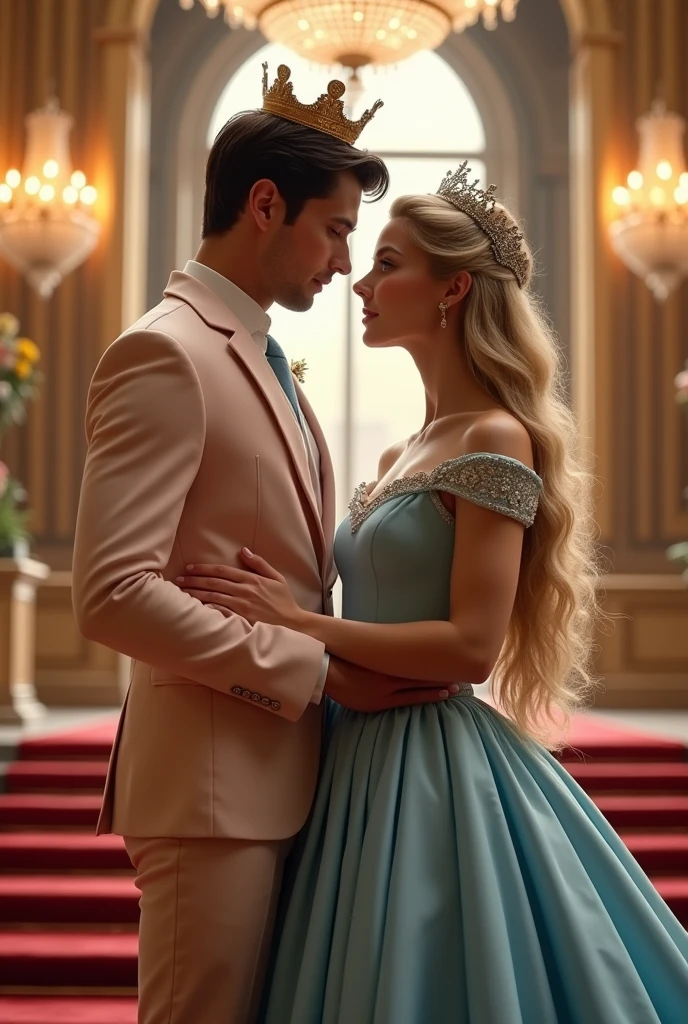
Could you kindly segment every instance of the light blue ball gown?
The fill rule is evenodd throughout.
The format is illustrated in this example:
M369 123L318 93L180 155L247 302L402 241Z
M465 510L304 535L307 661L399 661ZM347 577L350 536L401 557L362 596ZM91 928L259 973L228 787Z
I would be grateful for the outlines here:
M313 810L288 865L262 1019L266 1024L686 1024L688 1020L688 936L609 824L567 772L547 751L517 734L507 720L465 688L448 702L372 714L356 713L329 703L321 777ZM541 483L532 471L514 459L478 454L451 460L434 470L391 485L369 504L360 488L337 534L335 553L343 584L343 614L345 618L382 623L447 619L454 532L452 518L437 495L444 490L531 524Z

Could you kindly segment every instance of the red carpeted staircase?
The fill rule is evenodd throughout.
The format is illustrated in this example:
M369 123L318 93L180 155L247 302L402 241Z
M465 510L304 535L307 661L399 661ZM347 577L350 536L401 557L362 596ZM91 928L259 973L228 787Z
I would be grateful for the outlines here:
M0 1024L136 1024L138 893L133 883L133 872L120 836L95 836L94 831L115 725L110 719L104 725L21 743L16 761L9 765L5 774L5 793L0 796Z
M590 716L579 716L573 723L569 738L570 748L563 752L561 759L574 778L591 797L619 834L682 924L688 927L688 748L682 743L603 724Z
M0 796L0 1024L136 1024L135 1003L138 901L131 868L121 838L93 835L115 723L110 720L103 725L22 743L5 776L5 793ZM575 721L563 762L582 787L591 794L682 922L688 925L688 752L685 745L600 724L598 720L583 715Z

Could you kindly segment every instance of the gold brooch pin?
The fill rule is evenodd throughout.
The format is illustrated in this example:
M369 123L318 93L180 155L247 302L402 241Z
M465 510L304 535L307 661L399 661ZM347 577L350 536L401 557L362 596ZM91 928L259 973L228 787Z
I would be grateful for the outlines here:
M305 380L305 373L308 368L306 360L302 359L298 360L291 360L290 367L292 373L301 384L303 384Z

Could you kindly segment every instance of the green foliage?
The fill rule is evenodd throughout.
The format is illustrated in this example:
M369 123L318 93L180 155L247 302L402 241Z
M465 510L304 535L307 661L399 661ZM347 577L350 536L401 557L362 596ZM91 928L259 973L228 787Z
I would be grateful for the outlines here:
M28 538L27 526L29 517L29 513L19 507L26 497L25 491L18 482L8 477L4 484L0 483L0 549L12 547L14 543Z

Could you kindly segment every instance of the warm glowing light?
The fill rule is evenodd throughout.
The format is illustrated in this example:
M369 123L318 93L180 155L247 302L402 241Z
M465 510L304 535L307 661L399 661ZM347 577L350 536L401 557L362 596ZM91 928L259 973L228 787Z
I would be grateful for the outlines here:
M307 55L308 61L331 67L340 64L353 70L368 65L377 66L394 64L422 50L434 50L443 43L451 31L459 33L481 22L485 29L496 30L500 20L511 21L515 19L519 0L349 0L325 0L318 2L311 0L266 0L238 3L234 0L198 0L208 15L214 17L223 9L226 22L233 28L242 27L248 30L259 28L268 40ZM194 0L178 0L186 11L194 5Z
M95 201L97 197L97 190L92 186L87 185L80 190L79 197L81 202L87 205L92 205Z
M630 271L644 280L658 302L664 302L686 276L688 265L688 181L684 153L685 120L675 112L668 111L665 102L658 100L653 103L649 112L638 119L637 125L640 141L638 164L627 176L628 189L620 186L612 191L618 210L608 226L612 247Z
M86 190L86 176L80 171L75 172L70 185L71 163L69 148L69 134L74 119L61 109L57 97L51 97L43 107L28 114L25 119L27 135L22 173L15 166L1 172L4 182L0 178L0 255L24 275L27 281L43 299L49 298L64 276L84 261L96 245L99 234L99 223L85 207L74 209L80 198L75 182ZM86 202L95 200L95 189L92 196L85 192Z

